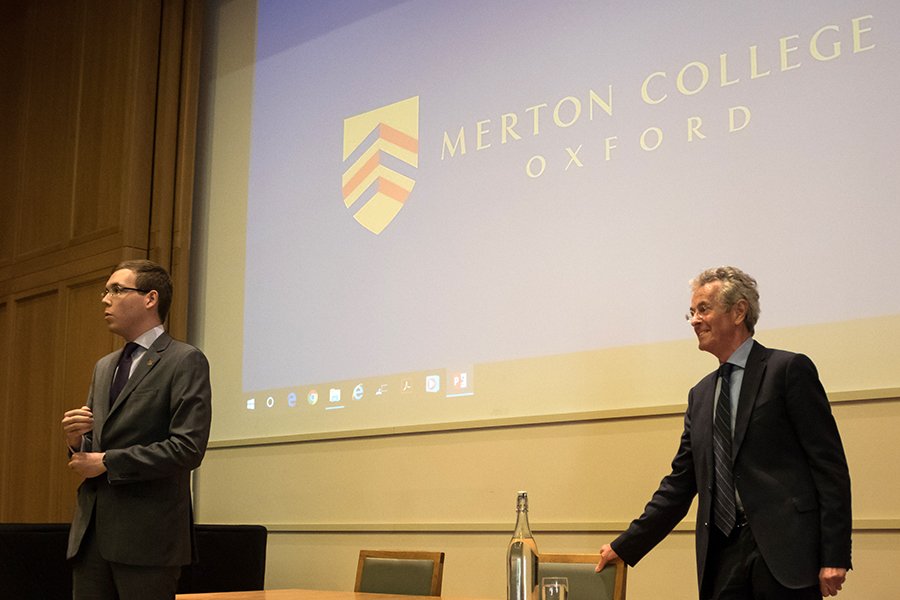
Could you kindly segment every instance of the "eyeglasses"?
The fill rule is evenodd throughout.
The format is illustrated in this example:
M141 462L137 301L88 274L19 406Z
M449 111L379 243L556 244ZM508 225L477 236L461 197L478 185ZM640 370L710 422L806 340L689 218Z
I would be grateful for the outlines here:
M701 303L696 309L692 308L684 315L685 319L690 322L697 316L704 318L710 314L714 310L715 306L711 304L705 303Z
M102 294L102 298L104 298L108 295L115 297L119 297L128 292L134 291L142 294L146 294L151 290L122 286L117 284L113 284L108 288L104 288Z

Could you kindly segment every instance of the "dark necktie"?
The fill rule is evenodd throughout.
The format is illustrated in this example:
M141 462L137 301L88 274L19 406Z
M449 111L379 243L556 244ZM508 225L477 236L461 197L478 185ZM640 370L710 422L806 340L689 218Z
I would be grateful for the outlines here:
M715 525L727 536L731 534L736 521L736 503L733 476L731 411L730 388L730 377L733 365L726 363L720 367L721 386L716 407L713 432L715 479L714 508Z
M125 346L119 359L116 372L110 390L110 407L115 401L115 400L124 388L129 378L134 353L140 346L134 342L128 342Z

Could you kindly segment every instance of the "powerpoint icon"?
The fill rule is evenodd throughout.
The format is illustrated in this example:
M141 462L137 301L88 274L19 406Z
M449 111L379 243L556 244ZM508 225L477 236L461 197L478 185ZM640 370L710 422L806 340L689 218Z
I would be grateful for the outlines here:
M342 179L342 193L346 207L357 206L354 217L361 225L373 233L379 234L387 227L402 208L416 181L410 176L418 166L419 97L415 96L344 120L343 157L345 168Z

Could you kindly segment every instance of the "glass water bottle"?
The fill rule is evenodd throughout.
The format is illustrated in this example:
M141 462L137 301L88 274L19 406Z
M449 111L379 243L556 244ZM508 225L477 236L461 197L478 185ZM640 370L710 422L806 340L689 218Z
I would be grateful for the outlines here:
M528 500L526 491L519 491L517 498L517 518L514 532L508 546L507 555L507 600L539 600L538 559L538 550L529 526L528 515Z

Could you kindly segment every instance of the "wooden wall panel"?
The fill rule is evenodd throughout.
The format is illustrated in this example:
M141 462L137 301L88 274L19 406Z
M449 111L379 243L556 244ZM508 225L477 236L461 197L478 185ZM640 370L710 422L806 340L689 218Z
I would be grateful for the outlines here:
M14 302L11 342L14 366L9 375L9 399L7 411L8 453L5 457L7 468L2 497L4 520L11 516L14 520L31 521L40 520L50 509L60 482L53 475L55 458L63 449L58 420L49 419L55 394L55 376L57 365L59 299L55 289L39 294L18 299Z
M18 174L21 170L19 149L22 138L22 109L24 98L23 94L6 93L5 89L14 90L23 88L24 74L24 61L20 60L18 49L24 48L24 11L15 9L12 2L0 3L0 23L4 24L3 38L5 42L0 47L0 71L3 75L4 92L0 94L0 188L4 193L0 194L0 266L10 263L13 255L15 224L15 209L18 190Z
M3 210L16 224L9 256L24 271L43 269L79 257L93 256L110 247L133 248L142 256L147 254L156 120L162 5L161 0L146 0L131 3L61 2L28 3L14 15L24 33L19 45L3 52L20 70L15 108L16 123L9 125L19 167L9 175L9 207ZM84 243L101 237L100 243Z
M168 326L173 335L185 337L187 330L187 291L189 287L189 265L196 142L197 104L199 93L203 7L199 2L182 3L170 1L163 3L162 30L160 41L160 55L156 139L157 157L154 167L150 239L151 258L162 264L169 264L175 290Z
M8 457L11 451L11 436L9 430L9 381L10 345L2 340L9 340L10 335L8 302L0 298L0 482L4 487L7 480L7 469ZM3 494L0 492L0 521L4 520L4 507Z
M20 182L16 187L15 220L17 224L13 257L24 258L63 246L68 236L69 200L75 174L73 159L77 122L72 116L77 113L78 105L82 12L76 3L55 4L29 3L25 24L26 34L22 56L25 60L24 101L22 122ZM52 78L46 73L56 73Z
M72 238L76 240L118 231L123 209L146 217L150 201L150 170L152 166L156 76L159 57L160 13L159 2L106 2L88 5L84 31L85 39L92 41L83 45L81 85L78 116L77 176L74 188ZM139 219L138 229L129 233L126 229L124 242L146 248L146 229ZM130 219L124 225L128 227L136 223Z
M123 341L109 332L103 320L103 304L99 301L109 273L105 271L82 277L65 285L61 295L64 300L65 321L61 326L63 336L60 345L63 350L60 373L62 393L58 396L47 419L58 423L65 411L82 406L86 403L94 365L99 357L120 347ZM50 516L52 521L70 521L73 512L75 491L81 480L67 468L65 446L60 446L63 450L54 457L54 476L61 480Z
M105 271L94 276L73 283L66 288L66 320L63 328L65 337L63 342L64 352L62 381L63 389L67 392L62 400L62 411L82 406L86 401L94 363L102 356L122 346L122 339L108 332L103 316L102 294L109 273ZM81 347L94 348L100 354L80 352Z
M187 276L188 262L198 67L196 60L203 3L195 0L144 0L109 2L102 0L44 0L40 2L1 2L0 71L5 75L0 101L0 419L0 521L62 522L71 516L77 479L68 469L60 421L64 411L84 403L94 362L123 342L105 329L98 294L113 266L123 259L151 258L168 267L176 281ZM182 300L172 308L169 330L179 338L185 335L187 285L176 288ZM38 368L39 350L50 365L48 373Z

